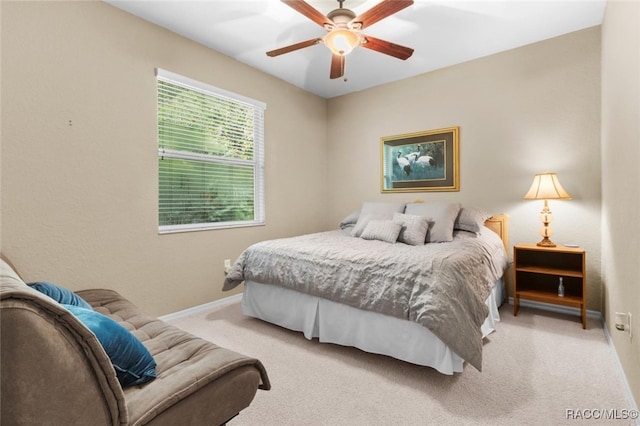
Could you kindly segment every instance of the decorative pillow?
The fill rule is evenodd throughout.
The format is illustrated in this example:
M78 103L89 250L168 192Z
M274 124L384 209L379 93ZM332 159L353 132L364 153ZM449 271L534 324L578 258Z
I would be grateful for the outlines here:
M360 208L350 214L341 221L339 225L340 229L344 229L355 226L357 222L361 212Z
M361 209L361 213L355 225L352 230L351 235L355 237L360 237L368 222L373 219L380 220L391 220L396 212L400 213L404 212L405 207L405 203L385 202L364 202Z
M134 335L121 325L110 318L95 311L72 305L62 305L68 310L93 332L109 357L114 368L118 379L122 387L138 385L154 379L156 375L156 363L149 351Z
M427 218L422 216L399 213L395 213L393 217L393 221L401 224L402 225L398 240L403 243L411 245L424 245L426 240L427 234L429 230L429 222Z
M30 287L44 294L59 303L69 305L78 306L87 309L92 310L92 306L79 296L67 289L48 282L36 282L34 283L27 283Z
M433 224L430 229L427 238L427 242L448 242L453 240L453 231L454 223L459 213L461 206L459 203L432 202L428 203L408 203L405 210L405 214L410 214L422 216L428 218Z
M373 219L368 222L360 237L369 240L378 240L390 243L395 243L397 240L403 224L389 220L379 220Z
M484 210L474 207L462 207L454 224L454 229L462 230L472 232L479 233L484 223L491 215Z

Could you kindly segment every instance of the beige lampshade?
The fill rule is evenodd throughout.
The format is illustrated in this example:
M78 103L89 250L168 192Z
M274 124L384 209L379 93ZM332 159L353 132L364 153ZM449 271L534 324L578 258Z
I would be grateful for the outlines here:
M571 199L571 197L564 189L561 185L557 177L556 173L548 172L535 174L533 182L528 192L523 199Z

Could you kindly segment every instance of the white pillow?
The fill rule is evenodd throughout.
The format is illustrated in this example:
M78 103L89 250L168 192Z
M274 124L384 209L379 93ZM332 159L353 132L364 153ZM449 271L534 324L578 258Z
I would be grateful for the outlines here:
M397 240L403 224L390 220L379 220L373 219L368 222L360 237L369 240L378 240L390 243L395 243Z
M433 223L428 233L427 242L448 242L453 240L453 234L454 224L461 208L460 203L431 202L427 203L408 203L404 213L426 217L429 221Z
M427 234L429 230L429 222L427 218L422 216L399 213L395 213L393 217L393 221L401 224L402 226L398 239L400 242L411 245L425 245Z
M474 207L462 207L454 224L454 229L457 229L472 232L479 233L484 223L491 215L484 210Z
M364 202L361 209L360 215L356 223L351 232L351 235L355 237L360 237L368 222L373 219L382 220L390 220L393 218L393 214L397 212L402 213L405 207L405 203L389 202Z

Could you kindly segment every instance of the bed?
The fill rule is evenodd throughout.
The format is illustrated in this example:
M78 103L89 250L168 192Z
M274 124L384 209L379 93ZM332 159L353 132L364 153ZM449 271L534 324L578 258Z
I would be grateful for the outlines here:
M490 215L483 210L454 203L430 202L393 203L365 202L359 210L347 216L336 230L260 242L248 247L230 268L223 286L225 291L244 283L242 310L244 314L293 330L302 332L306 338L353 347L420 365L431 367L444 374L461 373L466 362L481 371L483 338L494 331L499 317L498 308L504 298L504 272L507 267L508 219L506 215Z

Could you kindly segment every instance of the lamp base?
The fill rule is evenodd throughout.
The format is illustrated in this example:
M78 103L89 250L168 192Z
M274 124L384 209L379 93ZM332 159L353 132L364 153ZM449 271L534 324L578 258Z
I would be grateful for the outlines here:
M545 236L541 241L537 243L537 246L546 247L556 247L556 244L552 242L549 238Z

